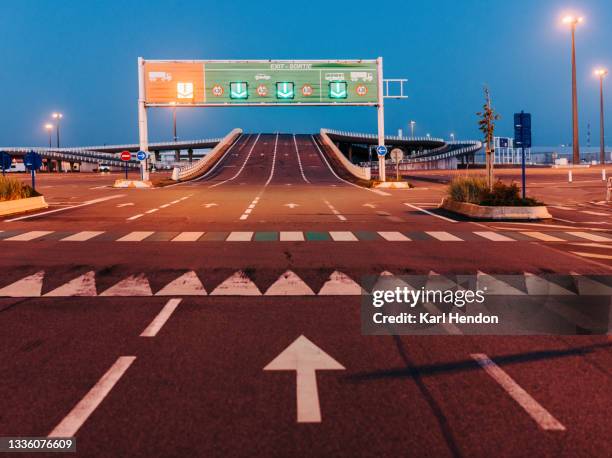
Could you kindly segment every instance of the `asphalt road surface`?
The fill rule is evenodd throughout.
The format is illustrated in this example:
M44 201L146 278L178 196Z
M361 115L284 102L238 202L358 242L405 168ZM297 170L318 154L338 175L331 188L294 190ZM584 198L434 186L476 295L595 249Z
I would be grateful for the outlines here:
M612 445L612 342L605 336L432 336L424 337L362 336L359 289L367 276L414 274L540 274L609 275L612 270L612 209L602 201L601 184L588 174L566 184L561 174L542 175L533 184L539 198L551 203L552 220L539 223L472 223L435 209L445 189L434 174L413 176L414 190L361 189L336 177L313 137L308 135L251 134L242 136L212 171L201 180L154 190L112 189L113 175L40 175L38 182L51 206L48 210L0 221L0 324L0 436L76 436L79 456L609 456Z

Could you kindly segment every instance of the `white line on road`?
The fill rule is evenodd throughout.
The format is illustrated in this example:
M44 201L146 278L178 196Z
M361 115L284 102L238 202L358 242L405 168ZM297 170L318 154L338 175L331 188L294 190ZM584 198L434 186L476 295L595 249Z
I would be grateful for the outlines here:
M111 367L94 386L56 427L49 433L48 437L73 437L84 423L100 404L135 360L136 356L123 356L118 358L116 362Z
M82 207L99 203L113 199L124 197L124 194L120 194L91 200L77 205L47 211L40 213L33 214L19 217L6 220L3 222L11 222L34 218L55 213L68 210Z
M139 218L140 218L145 215L143 214L139 214L135 215L126 219L129 221L135 220Z
M178 306L182 299L178 298L174 298L169 300L162 309L159 313L147 327L140 335L140 337L155 337L167 321Z
M240 220L246 220L249 216L259 201L260 197L261 196L257 196L251 203L243 213L240 218Z
M52 233L54 231L32 231L21 234L5 239L5 241L31 241L37 238L39 238Z
M281 230L279 239L281 242L294 241L304 241L304 236L302 232L282 231Z
M149 210L144 213L149 214L159 211L159 208L155 208L150 210Z
M331 237L334 241L358 241L357 237L351 232L347 231L330 231L329 233Z
M580 211L580 213L597 216L604 216L609 217L607 216L612 216L612 213L599 212L591 211Z
M485 354L472 354L471 357L514 399L536 422L541 428L545 430L564 431L566 428L520 386L504 371Z
M585 232L575 231L577 232L566 231L567 234L592 241L599 242L612 242L612 239L598 235Z
M461 241L463 240L458 237L454 236L454 235L447 232L439 231L426 231L425 233L438 240L443 241Z
M378 234L386 240L389 241L410 241L410 238L399 232L380 232L379 230Z
M175 242L190 242L197 241L203 234L204 236L204 232L182 232L175 237L170 241Z
M403 204L414 209L422 212L434 217L453 223L457 223L458 221L439 215L436 214L432 212L417 206L409 203L405 203Z
M306 178L302 164L301 160L297 143L295 134L293 134L293 139L295 147L295 149L298 161L300 172L303 179L306 183L310 183L308 179Z
M252 237L253 237L253 232L231 232L224 241L229 242L250 242Z
M512 242L517 241L513 239L505 236L496 232L490 231L475 231L474 234L489 240L499 242Z
M151 235L155 233L151 231L136 231L128 234L118 239L117 241L122 242L137 242L141 241L145 239Z
M537 239L542 241L549 242L563 242L566 241L562 239L551 235L540 232L534 231L522 231L520 233L529 237Z
M264 186L265 187L267 187L272 180L274 175L277 152L277 148L279 136L278 132L276 135L274 146L272 162L272 165L269 177Z
M116 208L122 208L128 206L134 206L134 203L123 203L121 204L117 204Z
M99 235L105 233L102 231L83 231L61 239L61 241L86 241L91 239Z
M341 221L345 221L348 219L340 213L331 203L326 200L324 202L336 217Z
M225 180L215 184L214 184L208 187L210 188L214 188L230 181L232 181L238 177L241 174L245 167L259 139L261 134L258 134L247 155L243 163L236 173L236 174L229 178Z

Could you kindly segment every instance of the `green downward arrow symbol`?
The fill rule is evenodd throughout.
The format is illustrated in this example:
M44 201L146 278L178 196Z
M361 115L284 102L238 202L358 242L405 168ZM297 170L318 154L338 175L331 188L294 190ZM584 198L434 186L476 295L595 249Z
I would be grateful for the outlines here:
M231 97L239 99L248 97L247 96L247 89L246 84L242 83L234 83L232 88Z
M345 84L336 82L331 84L331 88L330 95L333 98L345 98L347 95L346 91Z

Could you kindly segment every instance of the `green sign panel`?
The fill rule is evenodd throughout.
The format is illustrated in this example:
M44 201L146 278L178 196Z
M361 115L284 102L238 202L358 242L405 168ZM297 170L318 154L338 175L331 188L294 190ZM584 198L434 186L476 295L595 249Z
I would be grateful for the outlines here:
M378 91L378 77L376 61L242 61L216 62L206 61L202 63L204 70L204 105L241 104L352 104L373 105L377 103Z

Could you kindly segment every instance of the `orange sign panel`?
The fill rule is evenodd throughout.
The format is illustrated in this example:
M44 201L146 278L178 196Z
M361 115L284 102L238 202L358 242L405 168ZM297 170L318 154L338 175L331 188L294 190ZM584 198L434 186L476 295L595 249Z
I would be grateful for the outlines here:
M203 63L175 62L145 62L144 68L145 74L145 102L149 104L169 104L173 103L182 104L205 103L205 76Z

